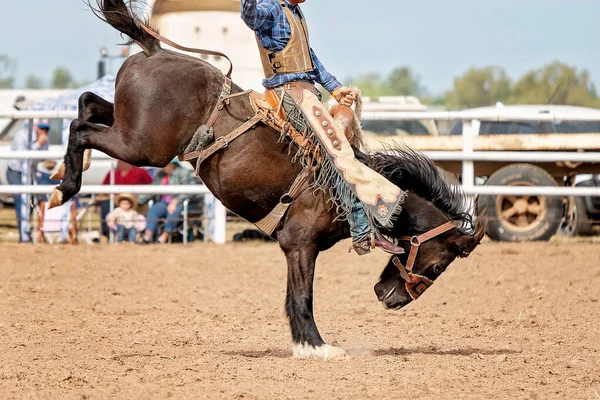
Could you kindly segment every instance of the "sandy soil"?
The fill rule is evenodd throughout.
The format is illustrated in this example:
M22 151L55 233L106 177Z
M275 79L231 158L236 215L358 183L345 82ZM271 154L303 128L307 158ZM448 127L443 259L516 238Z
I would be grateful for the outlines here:
M600 399L600 242L562 241L521 245L484 243L469 259L457 261L419 301L398 312L384 311L371 289L387 259L382 253L364 258L346 254L347 244L340 245L320 257L316 285L316 319L325 340L348 350L354 357L348 361L325 362L292 360L288 328L283 309L286 270L283 257L275 244L204 245L160 247L110 246L37 246L0 244L0 398L98 399L111 398L298 398L455 399L459 398Z

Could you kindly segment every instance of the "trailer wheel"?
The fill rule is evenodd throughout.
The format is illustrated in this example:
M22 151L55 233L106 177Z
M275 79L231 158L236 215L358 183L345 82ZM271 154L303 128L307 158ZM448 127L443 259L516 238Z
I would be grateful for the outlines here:
M573 212L572 218L565 218L560 227L558 233L563 236L571 237L580 236L589 236L593 234L593 230L592 223L589 217L588 217L584 201L582 197L576 197Z
M480 214L485 211L484 216L488 221L486 234L493 240L511 242L534 241L547 241L556 233L561 223L563 212L562 199L558 197L538 196L481 196L478 206ZM485 185L506 186L558 186L553 177L544 170L536 166L528 164L511 164L500 169L490 176Z

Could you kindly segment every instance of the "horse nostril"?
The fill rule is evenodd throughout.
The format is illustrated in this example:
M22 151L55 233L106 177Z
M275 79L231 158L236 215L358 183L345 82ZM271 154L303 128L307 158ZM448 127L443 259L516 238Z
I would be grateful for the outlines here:
M383 301L384 297L385 297L386 293L384 286L382 283L378 283L374 286L374 290L376 294L379 301Z

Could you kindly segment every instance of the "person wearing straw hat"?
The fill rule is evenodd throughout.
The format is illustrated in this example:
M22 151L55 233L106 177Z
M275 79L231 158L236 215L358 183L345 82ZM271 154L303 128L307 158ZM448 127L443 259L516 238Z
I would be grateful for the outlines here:
M123 193L116 196L115 200L117 204L117 207L107 215L107 224L109 228L117 232L117 239L119 243L124 242L126 234L129 242L136 243L137 241L137 232L143 230L145 226L139 226L144 217L135 210L138 205L137 199L134 195L127 193Z

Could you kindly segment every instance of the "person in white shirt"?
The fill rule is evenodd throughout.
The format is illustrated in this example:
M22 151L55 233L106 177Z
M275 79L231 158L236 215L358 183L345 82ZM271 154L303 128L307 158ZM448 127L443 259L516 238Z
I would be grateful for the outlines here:
M119 243L124 242L126 234L129 242L136 243L137 241L137 233L145 228L139 225L144 218L136 211L137 205L137 199L132 194L121 194L117 196L116 201L118 205L114 210L107 215L106 220L109 228L117 232L117 239Z
M31 138L31 146L28 129L23 129L19 130L13 139L11 145L11 151L43 150L47 150L49 145L48 134L50 127L47 121L39 121L34 125L33 134ZM8 167L6 172L7 182L11 185L23 185L23 175L24 165L29 161L25 160L12 159L8 161ZM19 242L27 242L31 241L31 235L22 228L22 222L24 218L23 211L21 194L15 194L13 196L19 234Z

